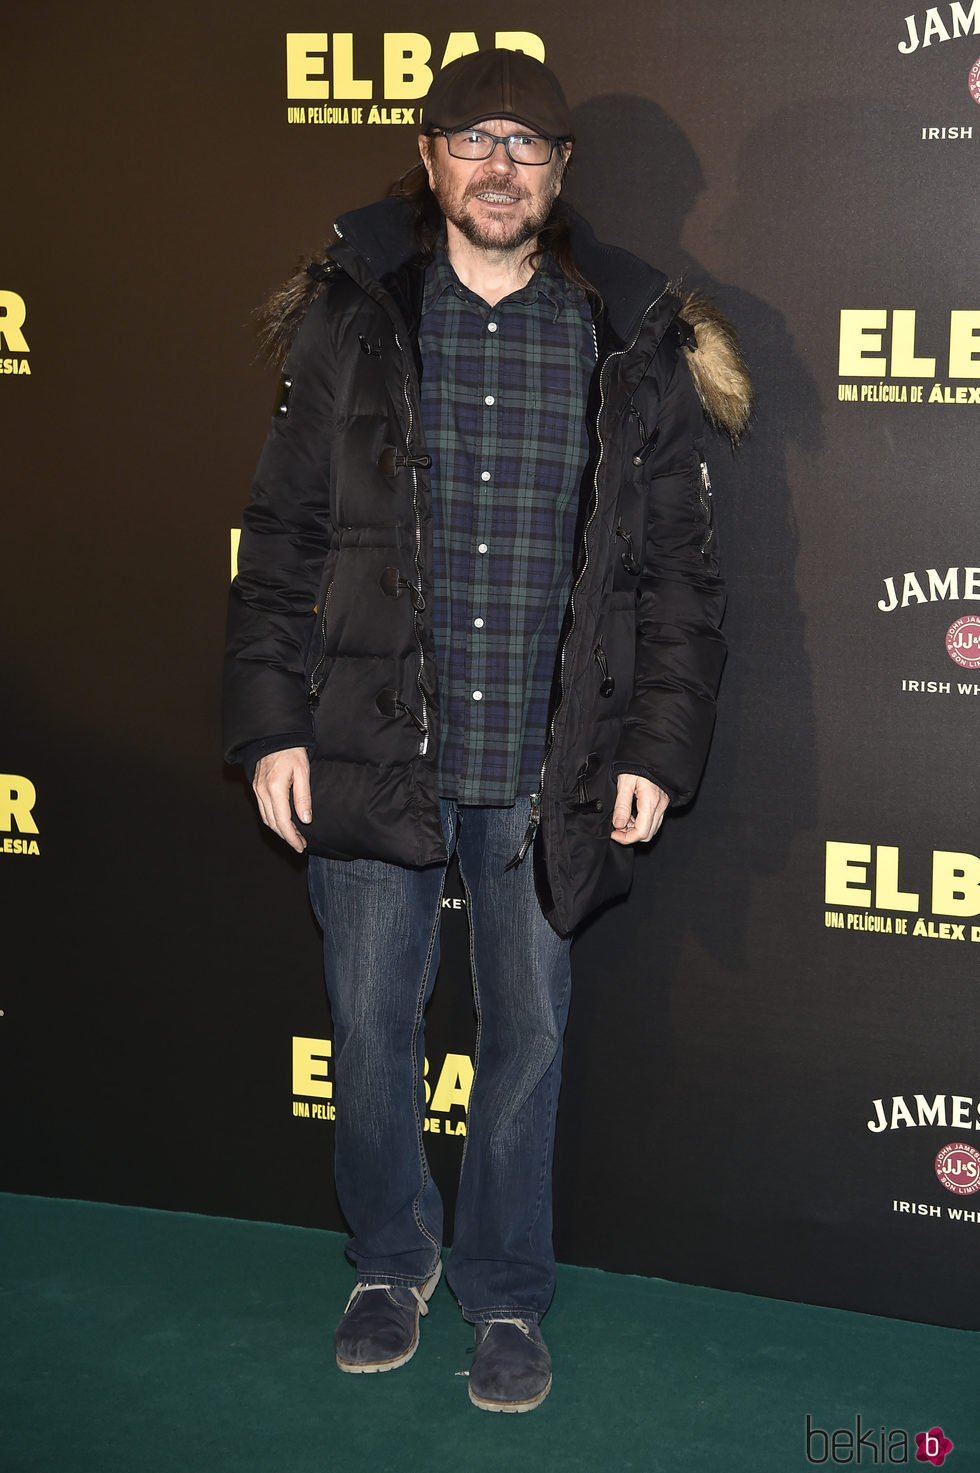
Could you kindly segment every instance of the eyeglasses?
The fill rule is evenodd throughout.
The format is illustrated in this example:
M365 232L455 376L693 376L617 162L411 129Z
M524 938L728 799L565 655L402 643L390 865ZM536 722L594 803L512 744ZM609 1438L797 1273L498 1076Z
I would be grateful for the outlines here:
M533 134L518 134L502 136L469 128L450 132L438 130L434 136L445 136L450 155L456 158L472 161L479 161L491 158L497 146L502 143L508 156L514 163L534 166L547 164L551 160L557 139Z

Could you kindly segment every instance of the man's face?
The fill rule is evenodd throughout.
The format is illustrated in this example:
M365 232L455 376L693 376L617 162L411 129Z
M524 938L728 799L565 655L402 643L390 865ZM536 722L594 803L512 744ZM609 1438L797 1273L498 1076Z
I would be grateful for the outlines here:
M444 216L474 246L490 251L515 249L535 238L547 219L560 190L563 170L571 145L557 146L547 165L515 165L502 144L497 146L490 158L477 161L460 160L449 154L445 136L420 136L419 145L431 187ZM473 125L481 131L503 137L530 130L510 119L488 119Z

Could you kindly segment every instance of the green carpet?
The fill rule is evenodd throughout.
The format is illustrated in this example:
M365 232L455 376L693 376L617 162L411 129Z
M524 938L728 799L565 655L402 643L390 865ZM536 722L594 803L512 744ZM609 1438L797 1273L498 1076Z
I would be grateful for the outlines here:
M287 1473L512 1470L636 1470L643 1473L792 1473L815 1466L896 1466L897 1431L908 1433L908 1467L931 1469L915 1459L914 1433L939 1425L955 1445L944 1466L948 1473L980 1469L980 1335L564 1266L545 1326L555 1365L554 1391L540 1409L522 1416L489 1415L469 1405L464 1377L473 1335L442 1284L434 1297L416 1358L403 1369L381 1376L343 1376L333 1365L331 1332L353 1281L340 1236L306 1229L37 1198L0 1196L3 1254L0 1323L0 1469L5 1473ZM833 1444L805 1436L807 1413L813 1429L851 1434ZM856 1417L865 1441L858 1464Z

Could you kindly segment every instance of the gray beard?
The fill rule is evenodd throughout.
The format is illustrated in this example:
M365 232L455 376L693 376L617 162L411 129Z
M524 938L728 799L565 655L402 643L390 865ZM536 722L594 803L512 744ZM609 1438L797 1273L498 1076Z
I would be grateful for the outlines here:
M473 246L487 250L515 250L535 239L546 222L551 211L551 202L541 208L537 215L529 215L511 236L503 236L483 229L472 216L462 210L454 214L444 214Z
M449 195L437 173L433 194L445 218L451 222L469 242L478 248L489 251L516 250L535 239L546 223L551 213L557 194L554 190L542 200L539 209L525 218L511 236L502 236L482 228L467 211L467 198L462 199L457 206ZM493 187L484 183L481 188Z

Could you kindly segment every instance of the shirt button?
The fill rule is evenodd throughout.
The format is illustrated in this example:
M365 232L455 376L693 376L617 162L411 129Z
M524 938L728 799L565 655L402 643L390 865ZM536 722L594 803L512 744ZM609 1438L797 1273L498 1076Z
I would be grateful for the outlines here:
M478 552L481 554L486 554L489 550L488 546L485 542L481 542L478 546Z
M481 473L481 480L484 482L489 482L491 479L491 474L488 470Z
M484 401L486 405L491 406L495 403L495 397L492 395L487 395Z
M473 620L474 627L479 628L484 628L484 619L479 617L478 617Z
M472 698L474 701L478 701L482 700L483 696L483 692L479 690L475 690L472 694Z
M498 324L495 322L489 322L487 326L488 331L492 333L497 331Z

